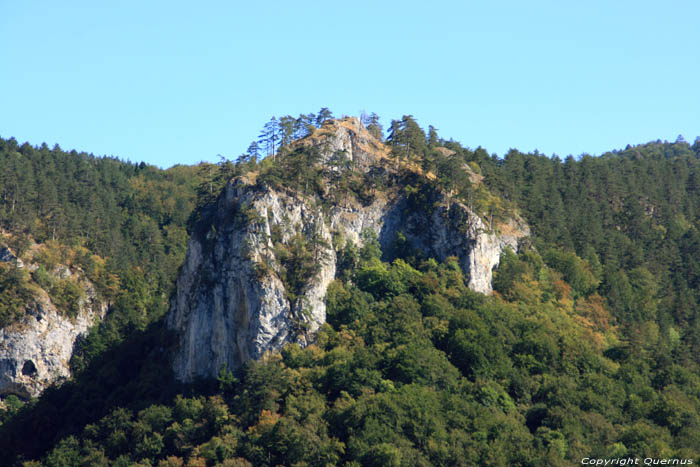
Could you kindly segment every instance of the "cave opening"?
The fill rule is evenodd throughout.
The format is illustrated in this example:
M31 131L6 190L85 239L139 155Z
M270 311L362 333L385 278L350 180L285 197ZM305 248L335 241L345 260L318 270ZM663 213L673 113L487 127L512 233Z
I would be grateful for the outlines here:
M29 360L26 360L22 368L22 374L26 376L33 376L37 374L37 369L33 361Z

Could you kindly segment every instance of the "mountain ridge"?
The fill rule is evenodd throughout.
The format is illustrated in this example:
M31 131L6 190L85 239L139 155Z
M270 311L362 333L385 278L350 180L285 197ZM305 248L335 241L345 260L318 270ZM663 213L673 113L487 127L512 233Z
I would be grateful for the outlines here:
M263 160L252 151L237 162L178 169L178 178L145 166L96 161L63 168L74 155L0 142L0 162L9 169L0 175L0 224L14 234L33 232L45 241L53 236L53 218L34 213L68 214L67 224L56 217L56 238L98 254L102 243L114 240L121 267L107 257L105 270L119 281L97 280L114 305L103 324L89 332L75 351L73 378L25 404L9 395L0 411L0 446L8 463L19 465L98 465L569 465L583 458L625 457L696 460L700 443L699 321L700 187L699 147L682 142L645 144L602 157L552 158L513 150L501 158L439 138L433 127L425 134L409 115L393 122L384 144L390 151L379 167L353 171L346 156L304 148L285 137L262 146L271 154ZM213 375L185 385L174 379L172 361L182 337L168 331L162 302L169 294L154 283L169 284L160 258L184 246L183 230L196 187L198 207L187 226L202 250L201 289L224 289L212 280L233 272L216 252L229 252L234 232L252 236L261 255L254 262L245 254L253 286L258 276L278 285L280 303L300 302L326 253L335 255L336 271L325 293L325 323L304 343L308 329L303 305L279 321L295 339L235 368L210 363ZM517 254L504 249L493 275L491 296L473 291L458 257L426 252L440 238L435 223L469 225L470 212L482 219L481 234L499 236L518 228L517 213L527 220L532 234L519 242ZM84 201L89 179L115 180L114 167L126 176L99 198L116 200L121 231L113 239L87 224L103 225ZM333 229L334 206L355 224L347 235ZM385 221L400 228L361 229L381 216L382 206L395 206ZM315 236L302 217L326 225L331 241ZM46 179L58 188L59 202L49 210L41 202L52 197ZM72 216L72 206L81 206L90 222ZM290 129L303 136L326 122L315 125ZM278 201L271 214L258 198ZM434 221L422 214L413 222L409 213L439 213ZM62 176L50 178L53 159ZM329 247L308 248L313 241Z

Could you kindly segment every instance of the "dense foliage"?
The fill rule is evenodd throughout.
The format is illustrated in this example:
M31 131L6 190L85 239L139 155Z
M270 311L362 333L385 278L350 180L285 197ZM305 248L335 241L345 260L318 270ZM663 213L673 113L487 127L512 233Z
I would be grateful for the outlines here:
M387 264L366 249L358 252L358 264L351 281L335 281L328 290L328 324L322 329L315 345L302 349L292 345L262 361L251 363L237 374L222 370L216 387L189 397L178 396L152 405L133 408L118 407L57 444L44 459L47 465L91 464L128 465L135 461L143 465L278 465L565 465L584 456L642 456L687 457L697 455L700 377L682 365L670 363L665 369L651 365L665 341L654 326L633 354L621 346L602 298L597 293L575 301L575 290L563 280L564 273L548 267L536 251L506 256L496 283L510 300L471 293L455 260L425 261L415 268L399 259Z
M277 158L242 157L237 165L208 166L189 187L199 186L199 206L190 219L191 227L210 229L208 206L230 175L255 172L258 182L295 190L328 203L347 195L366 202L379 191L402 186L416 209L431 210L431 190L441 190L479 211L494 229L518 210L534 231L517 253L505 252L494 278L495 295L487 297L468 290L465 277L454 258L441 263L401 247L400 234L391 255L381 252L375 236L365 231L362 248L340 239L334 243L339 262L337 278L327 290L328 321L310 347L290 345L232 373L223 367L218 379L182 388L172 381L166 352L172 341L159 322L134 328L121 342L107 345L96 336L85 343L96 357L85 359L75 380L22 407L10 398L0 437L0 446L13 461L36 459L44 465L238 465L572 465L584 457L697 458L700 453L700 268L700 142L651 143L600 156L561 159L510 151L503 159L441 139L432 126L426 135L410 115L391 123L389 138L398 173L359 175L348 167L318 167L316 152L297 149L280 150L288 141L264 132L260 142ZM285 268L280 273L294 295L301 276L313 276L313 251L300 236L287 244L274 242ZM187 217L169 221L144 208L152 192L167 186L168 174L151 168L140 197L119 198L120 211L155 218L159 233L171 225L183 228ZM148 257L125 253L126 267L113 269L123 289L137 292L150 277ZM60 233L110 260L120 252L99 251L98 228L92 235ZM53 238L53 224L43 221L21 224L39 238ZM21 301L21 279L4 272L0 279L14 287L8 303ZM124 300L121 310L150 310L154 303ZM316 120L300 115L291 131L310 131ZM126 222L118 224L125 243L137 238ZM125 164L127 181L140 176L141 167ZM138 209L129 212L123 199L133 199ZM281 131L275 122L267 130Z
M197 187L205 182L216 167L206 164L195 167L178 166L165 170L144 164L127 163L117 159L61 150L57 145L51 150L44 144L39 147L19 143L12 139L0 139L0 232L0 247L9 246L16 255L40 267L30 274L11 263L0 263L0 325L5 326L21 318L25 307L36 297L36 288L44 288L60 311L72 315L84 291L75 279L61 277L55 272L58 266L77 270L94 284L100 300L111 305L108 317L101 327L94 329L75 355L73 361L74 371L84 368L88 361L135 330L142 330L165 313L178 269L184 257L187 238L186 223L195 205Z
M29 283L29 274L25 271L18 268L14 265L6 263L0 263L0 299L0 327L4 327L18 320L24 315L26 307L32 304L35 296Z

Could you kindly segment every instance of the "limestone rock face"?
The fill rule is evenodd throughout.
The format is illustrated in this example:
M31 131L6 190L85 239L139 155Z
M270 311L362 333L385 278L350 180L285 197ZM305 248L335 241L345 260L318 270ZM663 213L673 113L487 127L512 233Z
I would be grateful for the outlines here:
M107 306L97 301L92 286L88 285L86 289L86 298L82 300L75 319L60 315L46 293L42 291L33 304L29 305L22 320L0 330L0 396L15 394L23 398L36 397L50 385L70 377L69 363L77 339L89 329L98 320L104 318Z
M225 363L231 369L250 359L260 358L266 350L280 348L285 342L296 341L305 344L308 338L325 320L325 289L335 275L335 262L325 254L333 252L324 246L331 243L330 232L319 210L296 197L270 191L259 192L241 184L230 184L219 202L217 216L228 220L219 225L215 235L210 232L203 238L193 237L189 243L187 255L177 285L177 290L168 319L169 327L182 332L182 342L175 359L176 373L180 379L190 380L198 376L214 376ZM280 263L273 250L272 231L276 231L281 242L287 242L298 232L318 239L319 272L302 291L299 298L292 302L283 282L274 271L280 269Z
M443 195L433 203L431 211L417 210L400 190L378 196L368 205L351 202L322 207L319 201L286 189L280 190L238 179L229 183L217 202L213 228L192 236L167 320L168 326L180 334L180 344L175 352L173 366L177 378L183 381L216 376L223 366L233 369L250 359L260 358L266 351L276 349L289 342L307 345L326 318L325 293L336 272L336 253L332 246L335 233L361 246L361 233L368 228L376 233L384 252L389 254L400 231L412 246L439 260L455 255L469 279L469 287L479 293L491 293L492 270L498 264L501 252L508 247L516 251L519 238L530 234L523 221L512 221L507 233L490 231L482 220L462 204ZM387 152L382 144L373 139L356 119L347 119L323 126L326 136L322 141L324 162L337 155L347 157L362 170L367 171L385 161ZM274 244L290 244L299 234L318 265L316 273L306 281L303 287L291 295L279 273L284 264Z
M367 171L381 159L389 159L389 149L371 135L357 118L346 118L341 120L329 120L325 122L321 129L317 130L312 136L297 143L304 145L315 145L321 150L323 163L328 163L331 158L335 156L343 157L353 163L354 170Z

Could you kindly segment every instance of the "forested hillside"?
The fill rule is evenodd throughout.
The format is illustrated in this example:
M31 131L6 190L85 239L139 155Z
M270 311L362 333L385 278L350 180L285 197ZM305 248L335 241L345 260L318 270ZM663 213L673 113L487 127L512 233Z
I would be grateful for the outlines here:
M333 245L342 264L326 294L327 320L311 346L290 345L234 372L222 367L218 379L185 386L174 383L168 358L173 339L160 322L185 248L187 226L207 233L212 227L213 204L225 179L242 176L338 204L347 196L363 201L387 191L387 177L377 173L360 174L350 166L318 167L318 155L293 139L314 134L330 114L317 121L316 116L285 117L286 129L275 118L238 163L162 169L1 140L0 145L0 190L0 224L6 231L92 253L104 261L104 292L113 305L111 317L84 342L75 357L76 378L21 407L18 400L7 401L0 433L0 447L12 463L31 465L155 465L159 466L392 465L573 465L585 457L640 457L696 459L700 456L700 144L654 142L603 155L561 159L511 150L503 159L440 137L432 126L425 132L410 115L392 122L387 140L397 175L392 179L418 208L430 210L437 191L459 200L484 218L491 230L505 229L508 217L519 213L531 226L532 236L501 258L490 297L471 291L456 260L436 261L396 240L391 252L383 252L371 231L364 234L364 246L340 240ZM314 266L302 249L286 251L287 281ZM364 119L375 135L382 136L375 116Z
M88 360L122 339L134 330L142 330L166 311L175 276L184 256L188 236L186 229L187 220L195 204L197 187L215 169L212 165L177 166L165 171L152 166L124 162L117 159L61 150L58 146L50 149L44 144L39 147L17 143L13 138L0 140L0 228L8 234L3 240L17 256L32 255L41 267L30 274L6 262L0 270L0 281L4 286L0 321L4 326L20 318L25 308L17 296L25 295L25 306L31 299L31 284L44 285L66 299L81 292L57 287L46 273L58 264L82 270L96 287L100 299L111 306L106 321L100 328L96 328L74 356L74 369L82 368ZM35 242L39 244L33 252L27 251Z
M546 255L547 249L556 246L573 253L587 262L596 279L596 286L578 291L584 294L597 293L604 296L616 322L632 345L643 342L643 329L653 322L659 327L662 336L679 334L684 345L676 349L675 361L697 360L700 331L697 313L700 279L697 261L700 245L699 227L700 211L700 139L692 146L680 139L674 143L653 142L597 157L584 156L577 160L571 157L563 161L537 154L524 154L511 150L502 161L479 160L489 185L507 199L514 201L535 231L534 243L550 266L556 267L563 259ZM576 281L570 276L565 278L576 289ZM662 354L671 355L663 349Z
M14 139L0 140L0 165L4 168L0 173L0 226L11 233L23 233L41 243L51 240L68 246L79 245L110 260L114 271L127 269L134 266L150 268L160 264L151 279L161 286L171 281L171 275L179 266L178 262L169 260L168 256L178 254L173 250L182 249L187 218L194 205L195 190L201 178L197 175L201 168L178 166L165 171L143 164L126 163L117 159L63 151L57 146L51 150L46 145L36 148L26 143L20 146ZM21 245L16 245L19 253L24 249Z

